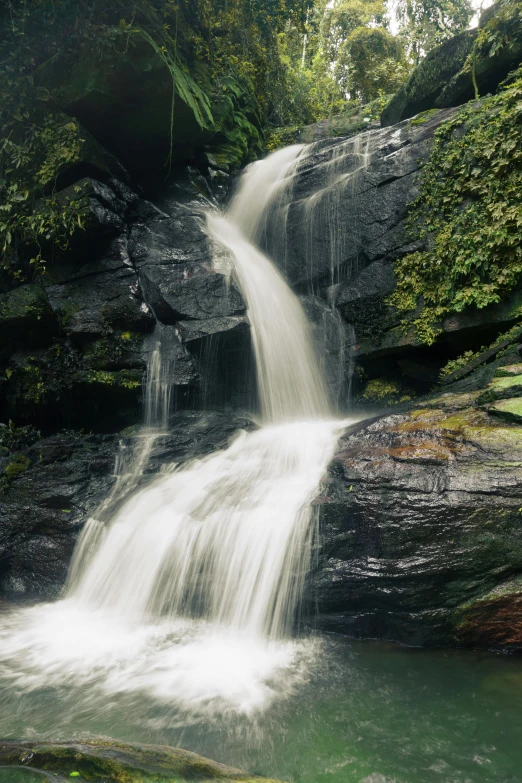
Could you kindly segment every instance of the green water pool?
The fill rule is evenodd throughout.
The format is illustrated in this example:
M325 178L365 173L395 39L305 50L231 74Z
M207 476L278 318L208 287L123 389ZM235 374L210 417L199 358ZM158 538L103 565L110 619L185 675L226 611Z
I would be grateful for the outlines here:
M114 696L75 692L73 688L48 687L20 694L11 687L3 689L0 723L0 733L5 737L32 739L39 737L66 738L107 735L123 740L169 744L184 747L214 759L264 775L298 783L475 783L522 783L522 658L483 652L414 650L384 643L355 641L331 636L319 641L313 662L308 664L292 694L273 702L266 711L249 716L225 715L189 719L174 706L149 699L145 693Z

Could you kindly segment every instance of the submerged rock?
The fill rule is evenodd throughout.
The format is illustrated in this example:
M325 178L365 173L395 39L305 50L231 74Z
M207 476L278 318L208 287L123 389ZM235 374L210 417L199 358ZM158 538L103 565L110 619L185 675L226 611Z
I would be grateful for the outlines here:
M101 783L144 783L148 781L203 783L213 781L252 783L257 782L273 783L277 782L214 762L189 751L159 745L127 744L116 740L93 740L73 741L64 743L42 742L0 742L0 782L11 783L18 780L22 783L40 780L44 781L85 780Z

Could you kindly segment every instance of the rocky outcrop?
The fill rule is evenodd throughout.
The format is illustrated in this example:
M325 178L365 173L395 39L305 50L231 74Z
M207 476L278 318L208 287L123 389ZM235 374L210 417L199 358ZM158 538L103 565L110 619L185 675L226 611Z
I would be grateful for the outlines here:
M141 783L146 780L159 780L169 783L220 781L224 783L273 783L277 782L214 762L188 751L161 745L128 744L114 740L88 739L61 743L49 742L23 742L5 741L0 744L0 768L9 769L17 781L52 780L67 780L76 778L101 783Z
M463 86L463 100L449 101L444 100L445 91L451 81L462 69L472 50L477 37L477 29L472 29L463 32L451 38L429 52L414 69L382 112L381 123L383 127L390 126L428 110L459 105L475 96L470 72L468 72L467 85Z
M316 584L322 627L356 636L384 638L416 645L470 645L522 650L522 443L521 376L517 365L490 369L491 379L482 391L443 394L403 413L389 414L353 425L340 441L338 452L329 469L329 477L319 501L322 534L321 565Z
M496 91L502 83L519 64L522 58L522 19L518 2L511 0L501 0L482 13L478 29L467 30L455 36L429 52L401 86L382 112L381 119L382 126L390 126L428 110L459 106L476 97L474 79L479 95L483 96Z
M434 132L452 113L451 109L435 113L414 124L406 122L391 129L369 131L349 139L329 140L318 142L305 150L286 190L280 196L268 220L263 242L270 256L278 262L290 282L302 290L317 293L340 281L348 281L356 273L375 261L385 264L412 250L412 240L406 230L405 221L410 203L417 197L420 172L429 155Z
M35 77L36 88L65 113L78 120L102 145L114 152L132 174L142 180L157 176L164 177L172 166L205 160L207 154L222 167L236 168L260 150L260 134L257 125L257 106L252 96L241 89L232 77L223 80L218 89L213 88L211 75L202 63L198 66L198 79L194 78L188 69L170 60L144 29L129 29L127 45L107 46L102 55L86 40L73 60L64 46L38 68ZM208 93L199 85L203 81L209 89Z
M130 453L140 442L130 431L119 436L102 434L83 435L77 432L65 432L45 438L30 428L17 428L0 425L0 591L11 598L56 596L64 584L71 556L79 533L88 518L108 496L116 480L115 464L117 453ZM249 419L233 414L185 411L176 413L171 423L169 434L156 439L144 476L138 475L128 485L128 492L158 472L165 463L180 462L226 447L231 437L240 429L251 429L253 425Z
M98 178L86 177L58 192L57 200L73 197L84 200L88 210L85 230L76 235L70 248L30 282L17 286L11 278L7 283L8 290L0 294L0 369L5 373L0 388L0 418L31 423L47 431L67 427L112 433L139 421L143 376L152 342L147 338L158 323L173 326L172 343L176 346L173 376L178 407L200 405L206 390L212 389L211 406L220 407L231 398L242 408L252 396L249 331L243 300L233 281L231 263L213 247L204 229L205 211L215 208L209 183L198 172L189 171L158 196L162 208L139 196L128 184L99 169ZM213 345L211 358L208 349L211 340Z

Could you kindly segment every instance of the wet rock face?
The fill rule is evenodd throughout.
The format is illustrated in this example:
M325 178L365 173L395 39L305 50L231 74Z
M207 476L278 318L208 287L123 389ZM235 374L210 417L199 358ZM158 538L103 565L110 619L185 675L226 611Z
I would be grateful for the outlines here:
M411 239L406 236L405 223L409 204L416 198L420 171L429 154L433 135L438 126L452 114L451 110L437 112L418 125L403 123L391 129L369 131L352 138L322 141L305 150L295 173L269 218L263 242L269 254L279 265L290 282L303 290L317 293L338 282L348 280L356 273L373 262L388 263L411 250ZM281 220L287 228L282 240Z
M322 627L358 636L385 638L416 645L468 644L522 649L522 625L520 621L522 594L522 428L487 413L478 403L478 394L444 394L422 408L355 425L342 438L323 493L319 500L322 535L321 564L316 583Z
M85 231L77 233L69 251L48 265L47 272L24 284L0 294L0 378L0 419L31 423L49 432L63 427L114 433L140 420L142 382L151 345L148 336L158 323L173 326L172 339L176 355L172 379L177 407L192 407L210 401L213 407L245 407L252 395L253 378L250 362L250 338L243 300L232 279L232 264L215 250L205 231L205 210L214 209L209 183L197 172L188 172L161 196L161 208L138 196L127 183L100 169L100 180L88 176L58 192L56 199L83 198L89 206ZM241 324L241 329L231 329L230 318Z
M71 556L81 528L109 493L115 481L115 460L120 449L133 449L136 440L130 435L82 435L75 433L64 433L41 439L33 430L11 430L3 424L0 428L0 593L11 598L56 596L64 585ZM144 480L157 473L165 463L180 462L226 447L231 437L240 429L250 430L254 426L250 420L235 414L180 411L172 418L169 434L156 439Z

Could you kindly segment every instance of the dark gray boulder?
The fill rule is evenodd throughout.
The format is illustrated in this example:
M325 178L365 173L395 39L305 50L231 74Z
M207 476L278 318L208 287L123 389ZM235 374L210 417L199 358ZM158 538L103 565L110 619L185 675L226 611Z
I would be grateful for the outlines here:
M428 110L451 106L457 106L475 97L470 71L461 89L462 99L456 97L454 101L449 98L446 102L442 97L449 83L462 69L477 37L477 29L471 29L458 34L430 51L426 57L417 65L386 106L381 115L381 125L385 127L390 126Z
M431 51L414 69L381 113L381 126L390 126L428 110L459 106L475 98L475 81L480 97L497 91L502 83L519 64L522 58L522 28L518 3L510 0L501 0L481 13L478 29L467 30L446 41Z
M507 423L480 408L477 394L447 394L405 413L387 415L352 426L340 441L338 453L329 467L329 477L318 500L321 524L321 553L316 585L321 627L355 636L384 638L415 645L469 644L522 650L522 529L520 510L522 503L522 431L519 423Z

